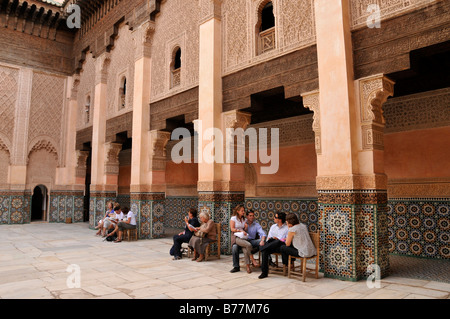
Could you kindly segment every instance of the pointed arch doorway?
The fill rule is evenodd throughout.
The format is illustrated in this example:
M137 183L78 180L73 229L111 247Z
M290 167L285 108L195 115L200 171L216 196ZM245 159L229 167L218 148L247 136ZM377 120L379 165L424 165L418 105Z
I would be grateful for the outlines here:
M48 190L46 186L42 185L37 185L33 190L32 200L31 205L31 222L47 221L48 195Z

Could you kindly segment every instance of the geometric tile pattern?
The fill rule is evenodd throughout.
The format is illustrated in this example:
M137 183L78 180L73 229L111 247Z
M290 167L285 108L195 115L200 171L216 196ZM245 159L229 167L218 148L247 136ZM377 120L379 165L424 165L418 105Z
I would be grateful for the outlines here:
M130 201L130 209L136 216L138 228L138 238L143 239L155 239L164 237L164 228L165 204L164 193L150 194L132 194Z
M50 223L65 223L66 218L71 218L73 223L83 222L84 214L84 197L83 193L60 192L56 192L52 191L50 195L49 220Z
M238 205L244 204L244 193L231 193L225 192L223 193L206 193L200 194L198 202L198 213L204 211L210 214L212 220L216 223L221 223L221 253L227 255L231 255L231 236L229 223L233 209Z
M388 220L389 252L398 255L410 256L439 259L450 259L450 199L393 199L388 202L387 218Z
M338 278L346 280L355 281L366 278L372 274L370 270L369 266L376 264L380 267L381 277L385 277L389 270L389 255L387 244L387 240L388 232L385 218L386 204L366 204L362 205L348 204L319 204L321 229L320 233L321 239L321 266L324 272L327 277Z
M31 194L22 192L16 192L6 191L1 193L0 194L0 224L23 224L30 223L31 219Z
M167 197L165 201L164 226L170 228L176 228L183 229L185 226L184 218L187 216L187 211L191 208L198 209L198 197Z
M266 233L268 233L269 229L274 223L274 216L275 212L295 213L299 219L300 222L306 224L310 232L314 232L318 231L318 225L319 219L317 199L270 199L264 198L260 199L256 198L247 198L245 201L246 210L253 210L255 213L255 217Z

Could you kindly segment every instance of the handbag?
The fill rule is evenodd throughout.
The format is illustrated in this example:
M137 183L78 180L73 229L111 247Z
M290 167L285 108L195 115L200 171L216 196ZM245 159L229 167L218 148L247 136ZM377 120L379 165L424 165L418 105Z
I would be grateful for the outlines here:
M194 231L194 236L198 237L203 238L205 237L207 233L206 233L202 231L196 231L195 233Z
M243 231L239 232L234 233L235 236L242 239L248 239L248 235L245 235Z

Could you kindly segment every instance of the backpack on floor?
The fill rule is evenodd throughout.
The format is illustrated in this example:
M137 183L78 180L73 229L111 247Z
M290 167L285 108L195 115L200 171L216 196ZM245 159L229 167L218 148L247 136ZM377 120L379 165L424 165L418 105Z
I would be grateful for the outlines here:
M117 239L117 235L115 232L113 235L106 238L106 241L115 241ZM109 229L108 231L108 235L114 231L114 229Z

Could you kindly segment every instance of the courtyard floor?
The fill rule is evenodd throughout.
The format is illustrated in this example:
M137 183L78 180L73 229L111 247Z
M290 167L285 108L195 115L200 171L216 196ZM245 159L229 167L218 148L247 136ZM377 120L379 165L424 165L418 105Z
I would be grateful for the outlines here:
M382 280L380 288L369 289L365 281L350 282L327 278L321 274L319 279L309 278L304 282L273 274L262 280L258 279L261 270L255 268L252 274L247 274L244 266L239 273L230 273L232 266L231 256L222 255L220 260L214 259L201 263L193 262L187 258L174 262L168 252L172 244L172 238L115 243L107 242L96 236L86 223L78 224L61 224L34 223L26 225L5 225L0 227L0 299L90 299L94 298L113 299L232 299L236 298L263 299L281 298L286 299L394 299L429 298L448 299L450 294L450 283L435 281L403 278L393 275ZM79 288L71 288L68 279L73 273L66 271L71 264L79 267L81 279Z

